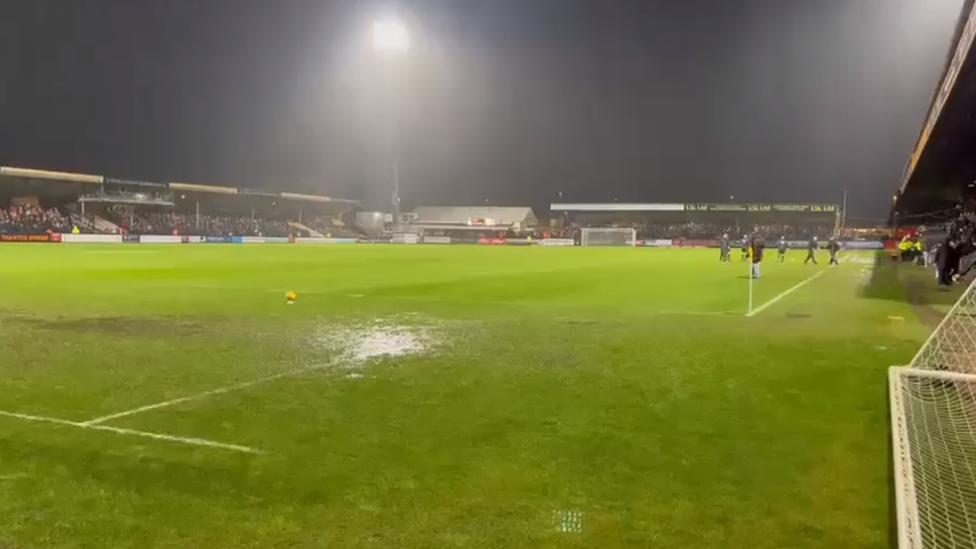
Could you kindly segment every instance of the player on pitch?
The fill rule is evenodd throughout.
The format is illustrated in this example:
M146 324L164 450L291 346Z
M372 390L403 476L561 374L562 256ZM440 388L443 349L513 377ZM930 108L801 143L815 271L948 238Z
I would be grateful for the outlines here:
M828 242L827 246L830 256L830 265L839 265L839 262L837 258L837 255L841 247L837 241L835 237L831 237Z
M750 241L750 248L752 259L752 265L751 274L753 279L761 279L761 272L760 265L762 261L764 252L765 244L760 235L755 234Z
M787 243L785 239L785 236L781 236L779 240L777 246L778 256L778 260L781 264L785 261L787 249L788 249Z
M811 261L816 265L817 263L815 254L819 246L818 241L816 236L813 236L808 243L808 254L804 261L804 265Z
M730 257L731 245L728 234L724 232L720 240L720 262L729 262L731 261Z

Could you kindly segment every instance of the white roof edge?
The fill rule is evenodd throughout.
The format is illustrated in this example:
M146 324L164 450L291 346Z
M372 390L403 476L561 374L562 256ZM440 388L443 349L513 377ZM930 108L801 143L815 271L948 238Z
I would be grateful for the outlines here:
M558 204L554 203L549 206L552 211L661 211L684 211L685 207L684 204L658 203L570 203Z

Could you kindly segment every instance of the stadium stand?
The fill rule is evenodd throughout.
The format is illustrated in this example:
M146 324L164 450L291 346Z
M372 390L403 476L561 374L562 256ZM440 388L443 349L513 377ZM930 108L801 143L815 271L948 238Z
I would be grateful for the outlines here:
M612 203L608 204L553 204L551 208L562 215L560 226L571 228L560 232L564 234L576 234L580 228L612 227L636 229L638 239L685 239L716 240L724 234L738 235L755 233L769 239L783 236L790 240L806 240L813 236L826 239L837 231L839 209L836 205L822 204L636 204Z
M293 233L288 223L283 221L260 218L225 216L184 214L169 212L160 212L128 217L126 213L115 208L108 211L110 217L125 233L138 234L167 234L205 236L267 236L286 237Z
M114 234L118 233L214 236L306 236L314 232L301 223L303 216L331 218L333 233L354 236L356 231L347 229L337 218L357 205L356 201L321 196L282 192L269 192L218 186L177 183L158 183L110 178L102 176L0 166L0 232L73 232Z

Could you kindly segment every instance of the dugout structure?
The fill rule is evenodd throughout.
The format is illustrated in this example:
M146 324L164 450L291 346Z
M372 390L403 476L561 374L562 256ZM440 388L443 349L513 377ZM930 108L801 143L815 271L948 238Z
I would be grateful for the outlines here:
M899 544L900 549L976 548L976 281L963 294L907 367L894 367L889 370L889 378L894 478Z

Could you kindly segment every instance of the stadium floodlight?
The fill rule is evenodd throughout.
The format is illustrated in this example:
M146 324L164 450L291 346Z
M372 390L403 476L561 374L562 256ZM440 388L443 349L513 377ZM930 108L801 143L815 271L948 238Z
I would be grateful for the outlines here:
M636 246L636 230L633 228L583 228L581 231L581 246Z
M405 24L398 20L392 19L378 21L373 23L372 30L372 39L373 49L380 54L402 54L408 51L410 47L411 41L409 32Z
M891 407L892 443L899 547L925 549L976 547L976 404L976 283L972 283L956 303L917 354L908 368L894 367L889 372L889 395Z

